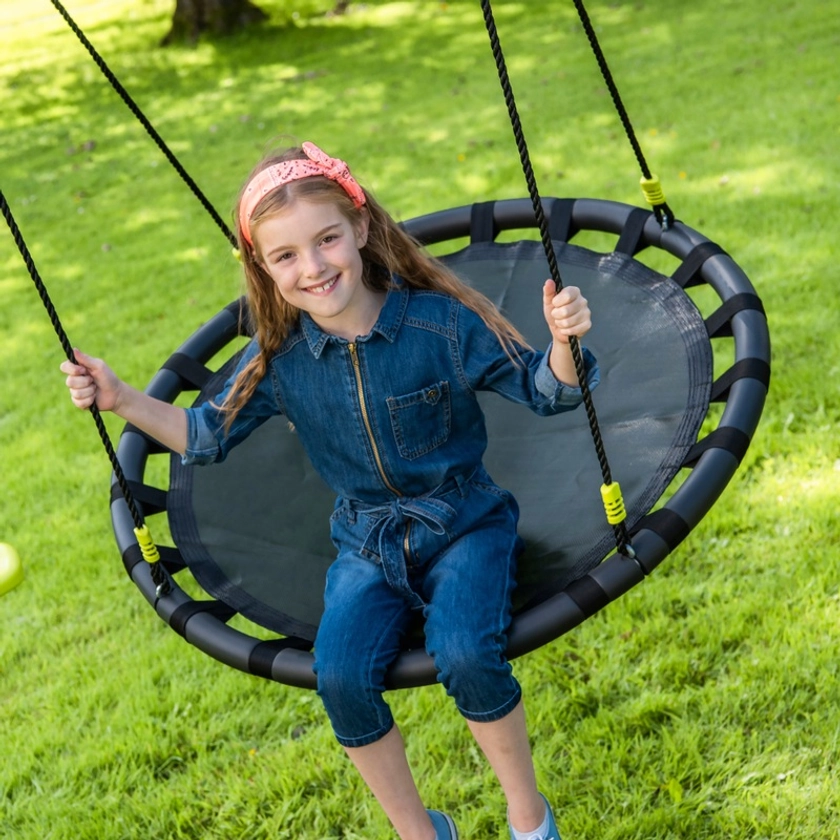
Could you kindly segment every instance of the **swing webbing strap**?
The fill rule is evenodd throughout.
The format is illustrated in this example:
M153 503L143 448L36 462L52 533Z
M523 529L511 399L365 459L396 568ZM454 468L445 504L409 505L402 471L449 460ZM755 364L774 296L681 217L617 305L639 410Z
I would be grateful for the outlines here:
M142 508L147 515L152 515L165 512L167 508L167 492L163 490L141 482L129 481L128 484L133 498ZM121 492L115 484L111 486L111 503L121 498Z
M174 574L186 568L187 564L183 559L179 549L169 546L158 546L160 561L158 565L162 565L169 574ZM123 551L121 559L127 575L131 578L135 567L141 563L147 563L138 544L134 541Z
M653 512L642 518L633 530L634 534L642 530L650 530L659 536L667 545L669 552L673 552L683 540L687 537L691 530L691 526L677 513L666 507Z
M189 601L181 605L174 610L169 619L170 628L186 639L187 623L195 616L201 614L207 614L211 615L225 624L238 612L226 604L215 601Z
M549 236L552 241L569 242L577 231L574 225L573 218L575 199L548 198L541 201L548 226ZM470 244L494 242L499 232L495 216L496 201L476 202L470 208Z
M726 255L726 251L714 242L706 241L696 246L688 253L671 277L680 287L685 288L703 283L701 270L706 261L712 257L719 255Z
M213 372L207 367L186 354L182 353L173 353L162 366L162 369L169 370L177 374L186 387L181 390L200 390L211 377Z
M757 311L763 315L765 314L762 302L755 293L743 292L729 298L705 320L710 338L733 336L731 322L733 317L740 312L747 310Z
M248 659L248 671L254 675L269 679L273 678L273 665L278 654L287 649L306 651L312 650L312 642L294 636L285 638L261 641L252 649Z
M750 438L744 431L734 427L719 427L692 447L684 460L683 465L689 467L696 465L702 455L710 449L723 449L729 452L736 460L740 464L749 446Z
M606 606L612 600L609 595L591 576L587 574L569 584L564 591L575 603L587 618Z
M628 216L614 250L632 257L644 247L643 240L644 228L647 221L652 215L651 211L636 207Z
M770 375L770 367L766 360L757 358L745 358L735 364L723 374L713 383L709 402L725 402L728 398L731 387L740 379L750 378L761 382L765 388L769 387Z

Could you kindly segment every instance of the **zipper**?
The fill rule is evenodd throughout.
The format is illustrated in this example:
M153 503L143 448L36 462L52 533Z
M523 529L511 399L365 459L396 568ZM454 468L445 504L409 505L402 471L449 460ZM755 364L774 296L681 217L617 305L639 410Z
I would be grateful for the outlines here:
M364 393L360 362L355 342L350 342L348 347L352 362L358 398L364 424L372 450L378 472L383 482L388 489L397 496L402 495L389 479L385 471L377 445L373 434ZM407 563L411 564L411 555L409 538L411 529L411 520L407 521L403 545L404 556Z
M348 347L351 357L357 389L357 393L363 420L373 452L375 462L380 476L387 488L397 496L402 495L398 489L391 483L386 474L381 459L374 437L371 426L364 393L360 363L355 343L349 343Z
M409 567L413 565L413 557L411 552L409 539L413 520L409 519L406 522L406 526L403 543L403 551L406 564Z

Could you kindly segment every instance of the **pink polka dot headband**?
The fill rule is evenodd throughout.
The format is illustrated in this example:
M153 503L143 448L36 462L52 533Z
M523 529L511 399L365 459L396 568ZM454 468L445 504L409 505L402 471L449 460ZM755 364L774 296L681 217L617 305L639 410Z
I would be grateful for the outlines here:
M270 192L292 181L314 176L323 176L338 183L352 199L355 207L359 208L365 204L366 198L363 190L352 176L346 163L340 159L332 158L311 142L304 142L301 147L308 158L285 161L262 170L252 179L244 190L239 209L239 221L242 237L249 245L253 246L249 228L251 216L262 198Z

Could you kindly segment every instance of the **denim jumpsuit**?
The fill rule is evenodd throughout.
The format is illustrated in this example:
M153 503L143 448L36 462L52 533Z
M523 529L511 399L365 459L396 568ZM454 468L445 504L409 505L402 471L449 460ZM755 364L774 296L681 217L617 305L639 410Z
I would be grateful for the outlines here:
M221 418L210 404L187 410L188 440L185 463L222 461L229 450L272 415L283 414L292 422L315 469L337 494L330 533L338 554L327 573L324 613L314 645L318 688L339 743L351 747L372 743L389 732L394 721L383 697L386 673L418 611L422 611L427 648L441 681L464 717L478 722L504 718L517 704L522 694L505 655L516 561L522 545L517 533L518 508L513 496L493 483L481 463L488 439L476 391L491 390L544 416L574 408L581 402L581 389L560 384L547 366L547 354L522 348L520 365L513 365L496 338L476 313L445 293L412 290L396 278L372 332L351 342L322 331L305 312L271 362L266 375L225 436ZM589 386L599 381L596 360L584 349ZM245 350L240 367L258 351L254 343Z

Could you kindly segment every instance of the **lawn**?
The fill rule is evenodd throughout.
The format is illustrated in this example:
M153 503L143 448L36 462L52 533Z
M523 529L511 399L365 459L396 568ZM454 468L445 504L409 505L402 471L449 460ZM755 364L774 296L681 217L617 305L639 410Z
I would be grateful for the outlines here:
M827 839L840 835L840 547L840 377L836 249L840 199L839 0L660 3L592 0L589 10L648 160L678 217L721 244L749 274L767 310L773 344L773 382L762 422L737 476L697 530L647 581L569 634L519 661L540 784L553 802L565 840ZM109 525L109 466L90 417L72 409L58 369L63 352L10 236L0 233L0 345L4 371L0 393L0 541L14 545L24 564L25 581L0 599L0 837L21 840L387 838L390 828L335 743L317 696L229 670L183 642L157 618L124 574ZM256 0L271 16L266 24L226 40L163 50L172 0L66 0L68 10L226 221L241 181L263 151L290 138L313 140L344 159L398 219L485 199L527 194L477 0L354 2L344 16L325 15L332 1ZM0 11L0 184L73 343L109 361L128 381L144 385L174 348L239 292L239 273L224 237L110 87L48 0L5 0ZM541 191L546 195L597 197L640 204L639 171L570 2L496 0L496 17ZM391 695L425 800L455 815L464 838L505 838L504 800L447 697L437 685ZM123 424L104 418L115 439Z

